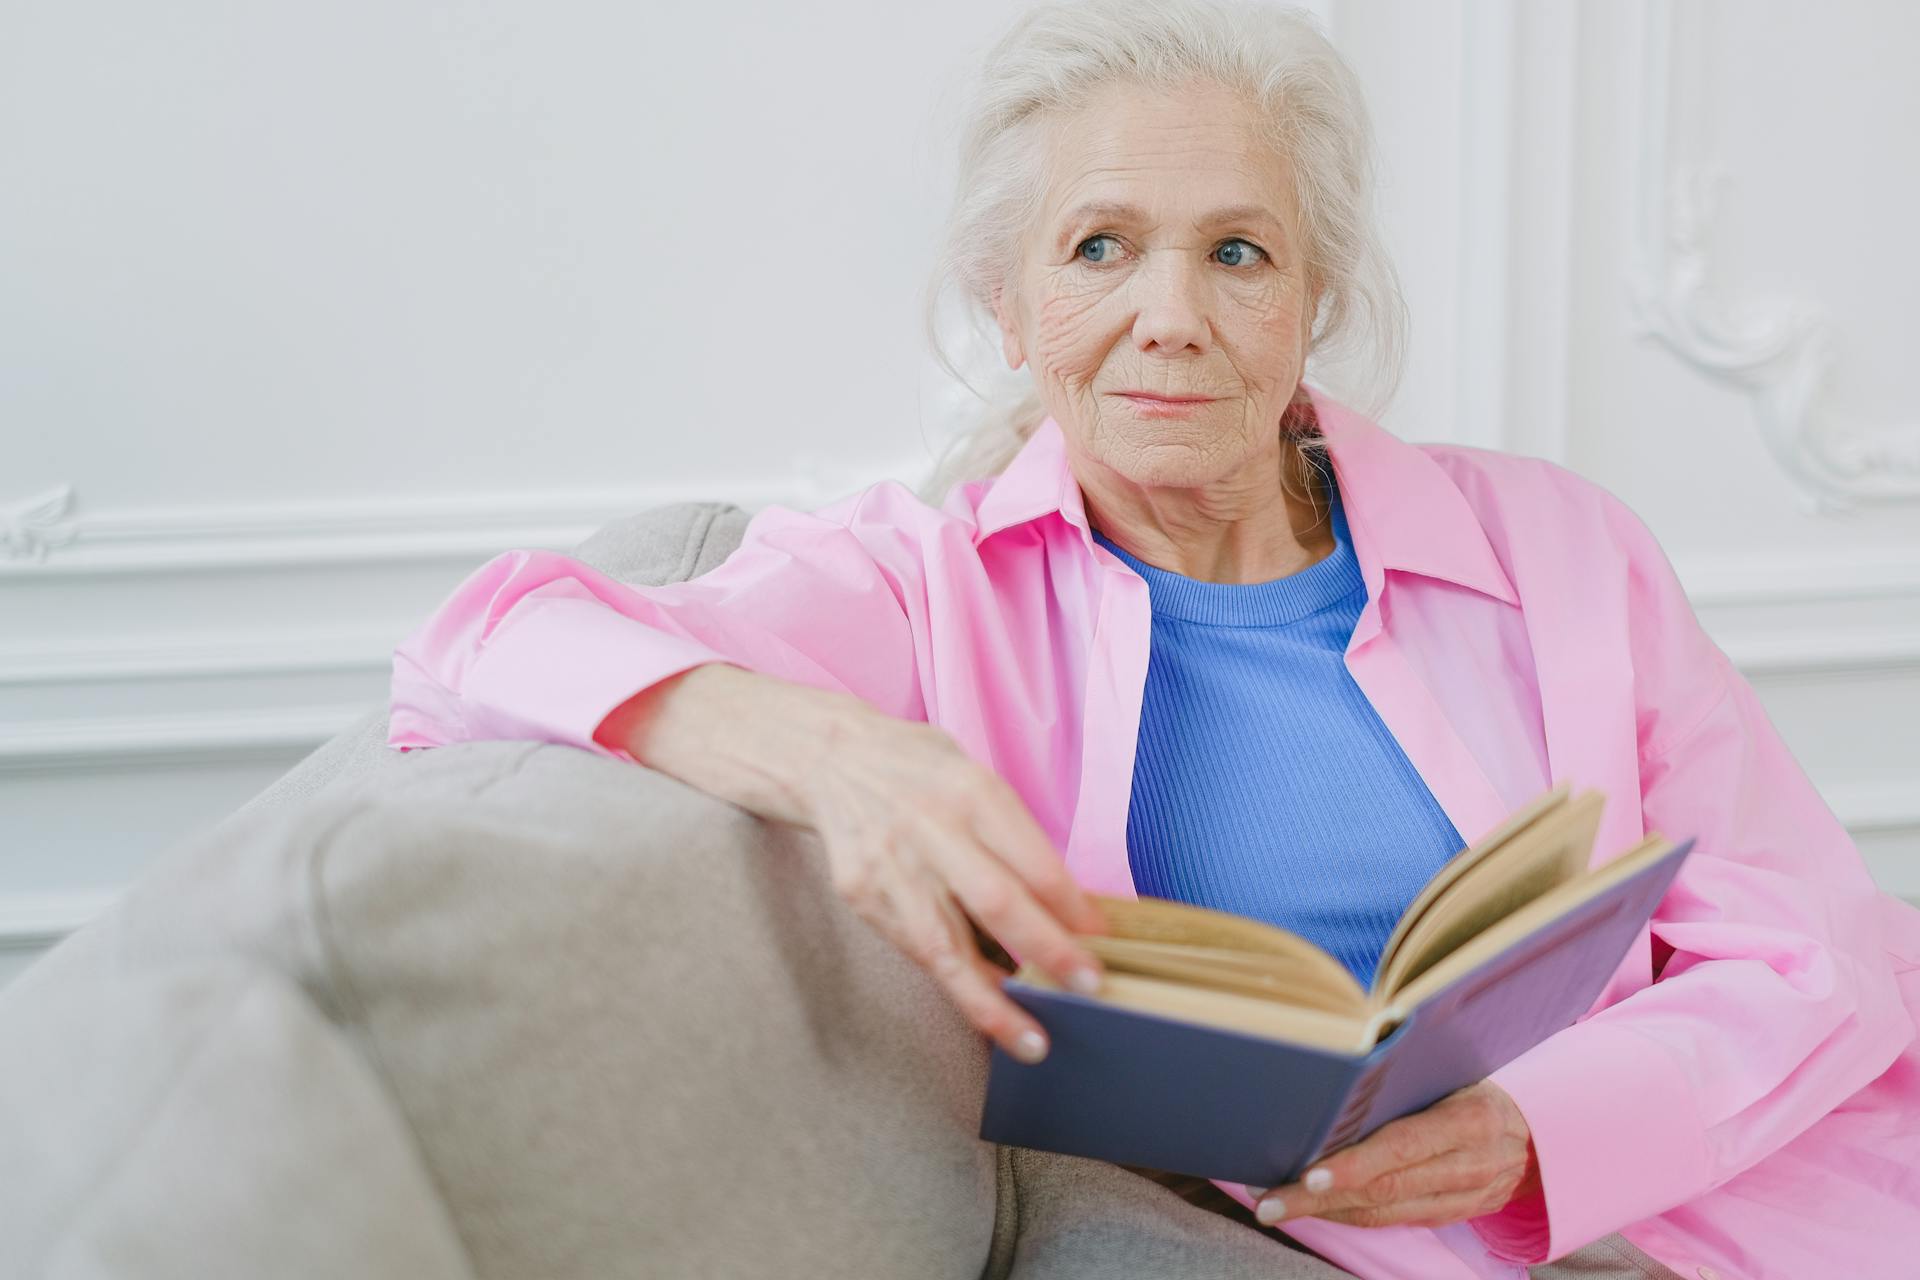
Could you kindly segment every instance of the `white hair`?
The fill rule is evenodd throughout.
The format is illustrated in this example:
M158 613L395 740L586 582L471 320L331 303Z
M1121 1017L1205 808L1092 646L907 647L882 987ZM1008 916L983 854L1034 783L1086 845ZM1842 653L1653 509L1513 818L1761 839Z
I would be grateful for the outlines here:
M1259 108L1276 153L1291 158L1308 270L1323 292L1309 333L1309 369L1336 358L1358 373L1358 405L1372 413L1384 406L1399 378L1407 326L1398 281L1374 223L1372 131L1356 78L1309 14L1258 0L1079 0L1039 5L1021 17L991 49L973 84L963 124L954 201L926 296L926 333L938 362L981 403L965 417L919 495L938 506L954 485L1002 471L1047 413L1027 369L993 393L980 392L956 365L939 331L945 297L957 294L968 336L997 354L1000 340L991 301L1018 269L1020 246L1046 190L1046 130L1053 121L1082 107L1098 89L1117 80L1165 90L1205 80L1242 93ZM1311 449L1315 430L1298 389L1280 427Z

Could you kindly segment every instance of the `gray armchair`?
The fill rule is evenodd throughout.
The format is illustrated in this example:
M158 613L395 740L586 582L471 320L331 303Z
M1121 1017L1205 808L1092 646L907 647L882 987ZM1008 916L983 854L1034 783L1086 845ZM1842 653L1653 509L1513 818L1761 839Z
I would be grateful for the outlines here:
M1113 1164L997 1147L976 1138L988 1050L935 984L837 900L812 834L758 819L661 774L555 744L486 741L400 755L384 748L385 715L373 711L206 835L165 852L105 915L60 944L0 996L0 1275L38 1278L599 1277L1302 1277L1346 1274ZM575 553L618 578L652 585L706 572L739 542L748 514L725 504L677 504L608 526Z

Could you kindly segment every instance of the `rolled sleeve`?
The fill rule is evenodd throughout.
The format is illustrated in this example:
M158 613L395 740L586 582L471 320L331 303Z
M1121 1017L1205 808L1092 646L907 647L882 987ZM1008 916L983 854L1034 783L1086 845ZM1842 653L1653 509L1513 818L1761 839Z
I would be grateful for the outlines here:
M501 629L473 665L467 680L468 697L475 710L468 716L467 733L477 739L529 739L562 743L629 760L632 756L597 742L593 734L605 717L637 693L658 682L702 664L727 659L708 644L657 630L594 602L559 599Z
M648 588L627 585L561 553L522 550L504 553L479 568L394 651L388 745L402 750L466 740L527 739L560 743L631 761L631 755L594 740L600 722L629 699L662 680L704 663L723 662L807 686L849 694L902 718L925 719L916 626L907 605L926 596L917 534L934 512L908 502L905 489L887 482L815 514L770 506L751 520L741 543L724 562L697 578Z
M1625 1029L1587 1021L1566 1030L1489 1076L1514 1099L1527 1121L1542 1175L1542 1195L1514 1202L1499 1213L1474 1219L1473 1226L1494 1253L1509 1261L1534 1263L1561 1256L1630 1222L1661 1211L1695 1194L1711 1178L1712 1168L1689 1080L1666 1048Z

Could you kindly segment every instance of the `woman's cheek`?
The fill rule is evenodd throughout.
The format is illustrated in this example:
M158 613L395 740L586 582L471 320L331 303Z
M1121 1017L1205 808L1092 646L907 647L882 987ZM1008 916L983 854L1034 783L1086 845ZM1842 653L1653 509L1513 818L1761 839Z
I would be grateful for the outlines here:
M1038 312L1036 331L1036 364L1048 378L1070 388L1085 386L1093 380L1111 343L1102 340L1099 316L1102 295L1082 290L1051 296L1042 302Z
M1284 388L1289 397L1304 363L1306 348L1304 322L1297 299L1287 292L1248 299L1237 311L1222 344L1237 354L1234 362L1254 395L1266 394Z

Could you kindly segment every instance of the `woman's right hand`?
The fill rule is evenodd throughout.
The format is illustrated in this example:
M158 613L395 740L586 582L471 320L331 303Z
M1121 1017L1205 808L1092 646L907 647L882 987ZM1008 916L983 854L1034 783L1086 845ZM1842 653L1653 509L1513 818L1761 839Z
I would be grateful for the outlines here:
M1071 934L1108 932L1098 907L1071 878L1054 846L1010 784L970 758L946 732L923 722L898 718L850 695L778 679L717 660L659 680L610 712L595 730L595 742L768 819L803 825L820 834L829 857L833 886L860 916L931 973L974 1026L1019 1059L1036 1062L1047 1050L1043 1028L1000 988L1004 973L983 955L972 927L1073 990L1083 970L1099 985L1101 965Z
M967 756L947 732L925 723L901 719L871 709L844 717L800 787L807 817L826 847L834 889L858 914L930 973L949 993L967 1020L1017 1059L1036 1063L1049 1048L1040 1025L1000 988L1004 972L981 954L968 917L1011 953L1038 966L1069 989L1091 994L1102 980L1100 962L1073 939L1072 932L1105 933L1107 926L1096 904L1072 879L1061 858L1014 788L996 773Z

